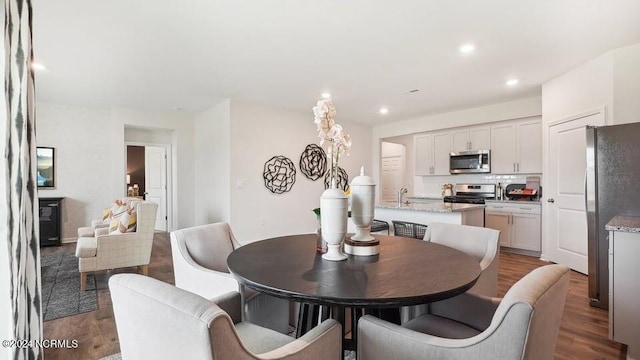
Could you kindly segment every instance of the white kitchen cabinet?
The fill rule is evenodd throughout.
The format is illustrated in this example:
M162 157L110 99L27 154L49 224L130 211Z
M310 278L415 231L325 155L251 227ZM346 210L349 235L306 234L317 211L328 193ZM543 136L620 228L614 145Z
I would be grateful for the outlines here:
M485 210L485 227L494 229L500 231L499 238L499 245L509 247L511 243L510 236L511 232L510 227L510 213L492 212L488 211L490 210Z
M541 203L517 202L487 202L485 212L485 227L491 228L501 231L499 240L500 246L532 252L539 254L541 250L541 216L540 218L541 207Z
M491 126L474 126L472 127L467 127L456 129L451 132L452 144L451 152L456 152L486 150L490 149L491 143Z
M501 122L491 126L491 171L496 174L537 173L542 173L542 133L541 118Z
M451 134L448 132L434 132L415 137L415 157L414 172L416 176L445 175L449 175L449 155L451 151Z
M616 216L605 226L609 233L609 338L616 341L627 345L627 359L638 359L640 354L640 312L640 283L637 279L640 272L640 262L638 262L638 255L640 251L640 217L624 216Z
M414 174L417 176L421 176L430 175L433 168L433 135L422 135L415 137L415 143L414 147L415 151L414 157L415 161L414 166Z

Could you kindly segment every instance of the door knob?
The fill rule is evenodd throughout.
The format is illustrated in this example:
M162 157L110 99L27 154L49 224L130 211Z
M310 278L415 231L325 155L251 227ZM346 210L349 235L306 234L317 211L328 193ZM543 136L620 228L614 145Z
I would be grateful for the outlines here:
M549 198L547 201L547 202L552 203L556 202L555 201L553 198Z

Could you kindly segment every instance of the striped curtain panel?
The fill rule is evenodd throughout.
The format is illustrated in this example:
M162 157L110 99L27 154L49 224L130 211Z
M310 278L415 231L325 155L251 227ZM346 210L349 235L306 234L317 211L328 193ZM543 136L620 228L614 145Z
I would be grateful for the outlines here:
M3 183L2 195L6 208L6 231L2 234L6 238L0 251L8 251L9 264L0 264L9 268L10 315L10 322L13 338L17 340L41 340L42 332L40 260L39 254L36 171L35 163L36 153L34 90L34 74L30 65L33 61L32 38L32 9L30 0L4 0L5 6L4 44L5 48L5 93L6 119L3 131L6 135L2 147L3 157L6 161ZM43 359L42 350L36 347L13 348L11 359Z

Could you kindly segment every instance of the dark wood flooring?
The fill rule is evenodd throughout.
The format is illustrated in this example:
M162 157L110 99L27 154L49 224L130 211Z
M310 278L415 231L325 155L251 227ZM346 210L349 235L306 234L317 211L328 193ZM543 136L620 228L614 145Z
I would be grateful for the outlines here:
M568 359L625 359L625 348L621 344L608 340L608 312L588 306L587 289L587 276L572 271L568 294L555 353L555 359L563 360ZM98 285L98 310L91 312L44 322L44 339L59 339L78 340L79 345L77 349L45 349L46 360L66 359L98 359L119 352L119 346L107 282L110 275L123 272L137 272L136 268L100 272L95 275ZM533 269L546 263L535 258L501 251L499 261L499 295L501 296L519 279ZM167 233L159 233L155 236L151 262L149 266L149 276L170 283L174 281L169 237ZM42 253L75 252L75 244L66 244L60 247L43 248Z

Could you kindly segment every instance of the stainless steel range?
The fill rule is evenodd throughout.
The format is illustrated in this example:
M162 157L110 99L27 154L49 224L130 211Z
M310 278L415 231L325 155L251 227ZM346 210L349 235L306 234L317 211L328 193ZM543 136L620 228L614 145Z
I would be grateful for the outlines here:
M444 196L444 202L453 203L485 204L485 199L495 199L496 184L456 184L454 187L454 196Z

